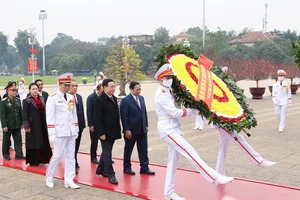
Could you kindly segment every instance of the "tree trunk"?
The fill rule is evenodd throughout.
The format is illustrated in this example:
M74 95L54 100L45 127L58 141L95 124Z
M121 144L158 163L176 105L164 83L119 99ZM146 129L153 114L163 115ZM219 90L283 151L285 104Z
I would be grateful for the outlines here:
M120 94L117 96L126 96L125 90L126 82L124 79L121 79L120 82L120 88L119 86Z
M256 86L258 89L258 80L256 80Z

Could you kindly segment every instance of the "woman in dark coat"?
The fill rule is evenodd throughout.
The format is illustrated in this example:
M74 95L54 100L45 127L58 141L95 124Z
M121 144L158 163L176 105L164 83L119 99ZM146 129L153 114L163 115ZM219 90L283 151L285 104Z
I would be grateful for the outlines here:
M31 83L29 86L29 91L30 95L25 99L23 101L23 122L24 128L26 132L26 139L25 143L26 149L26 164L28 163L32 166L37 166L41 163L44 164L49 163L50 159L52 155L52 151L49 142L46 121L45 105L43 97L38 95L38 85L35 83Z

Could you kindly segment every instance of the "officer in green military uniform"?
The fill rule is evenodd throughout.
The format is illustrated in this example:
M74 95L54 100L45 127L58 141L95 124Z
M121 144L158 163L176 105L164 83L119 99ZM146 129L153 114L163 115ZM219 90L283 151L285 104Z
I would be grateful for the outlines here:
M20 99L16 97L17 93L16 82L9 82L7 86L5 88L7 92L8 96L2 99L1 104L1 120L3 131L3 141L2 148L3 158L6 160L10 160L10 155L9 151L10 145L9 146L11 134L14 140L14 143L16 155L15 159L26 159L23 155L22 148L22 144L21 129L23 128L22 121L22 112L21 103Z

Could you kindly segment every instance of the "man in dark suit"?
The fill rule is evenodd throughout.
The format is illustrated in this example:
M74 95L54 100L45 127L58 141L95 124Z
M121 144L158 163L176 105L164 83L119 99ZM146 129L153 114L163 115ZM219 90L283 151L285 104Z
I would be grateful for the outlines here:
M78 121L78 125L79 129L78 136L76 140L75 147L75 171L77 175L79 166L77 158L77 154L80 146L80 144L82 133L85 127L86 127L84 114L83 101L81 95L80 96L77 92L78 88L78 85L76 81L72 79L69 91L69 93L73 96L75 104L76 104L76 109Z
M102 94L103 90L102 84L98 84L96 87L96 88L95 92L94 92L88 96L86 104L87 114L87 118L90 135L91 143L90 150L91 162L97 164L98 164L97 156L97 152L98 142L99 138L97 133L95 130L96 126L95 128L94 111L94 107L95 101L98 96Z
M147 112L145 102L143 96L140 96L141 89L141 85L137 82L131 82L129 88L131 93L129 95L122 99L120 107L121 118L122 122L125 144L124 151L123 172L131 175L135 175L135 171L132 171L130 159L135 143L137 143L137 147L140 164L140 174L154 175L156 173L149 169L148 146L147 138L148 128L148 123Z
M102 148L102 152L98 166L96 170L96 175L101 175L108 178L109 182L113 184L118 184L112 164L112 151L113 145L116 140L121 138L121 132L120 121L119 110L117 102L117 98L113 95L115 91L115 82L111 79L105 79L102 84L104 92L96 99L95 104L94 117L95 119L96 129L95 129L99 136L101 142Z
M43 90L43 81L41 79L37 79L36 81L35 79L35 82L38 86L38 93L40 97L41 95L44 99L45 104L46 104L49 94L46 92L41 90Z

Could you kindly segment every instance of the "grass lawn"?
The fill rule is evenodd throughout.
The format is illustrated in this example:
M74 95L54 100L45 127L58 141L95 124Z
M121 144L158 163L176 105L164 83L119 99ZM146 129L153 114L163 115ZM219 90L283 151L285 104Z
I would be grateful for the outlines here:
M0 76L0 87L5 87L9 81L14 81L18 82L22 76L24 78L26 82L25 84L28 85L32 82L32 76L23 76L19 75L21 76ZM57 82L57 76L49 76L51 75L43 76L35 75L34 78L43 80L43 83L46 84L56 84ZM76 76L72 78L75 79L78 83L82 83L82 78L84 77L88 78L87 84L88 83L92 83L96 82L95 77L93 76ZM152 77L147 76L145 80L146 81L151 81L156 80Z
M4 76L0 76L0 86L3 87L7 86L7 83L10 81L19 81L21 77L23 77L24 78L26 82L25 84L28 85L32 82L32 76ZM36 81L36 79L42 79L44 84L56 84L57 82L57 76L40 76L38 75L34 77ZM72 78L75 79L78 83L82 83L82 80L80 80L84 77L88 78L88 83L92 83L96 82L93 80L96 79L92 76L76 76Z

